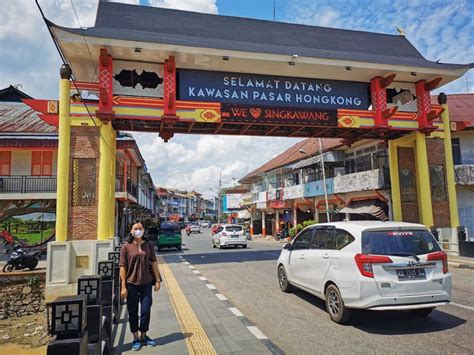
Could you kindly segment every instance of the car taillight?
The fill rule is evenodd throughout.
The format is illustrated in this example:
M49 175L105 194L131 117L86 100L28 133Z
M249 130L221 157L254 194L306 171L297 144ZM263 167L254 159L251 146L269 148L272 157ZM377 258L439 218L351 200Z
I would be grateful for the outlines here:
M224 232L221 233L222 236L226 236L227 234Z
M437 260L441 260L443 264L443 272L444 274L448 273L448 260L447 255L446 253L442 251L437 251L439 252L434 252L427 255L427 260L430 261Z
M360 254L355 254L355 260L359 270L363 276L374 278L373 270L372 268L372 264L391 263L393 262L389 257L385 256L374 255Z

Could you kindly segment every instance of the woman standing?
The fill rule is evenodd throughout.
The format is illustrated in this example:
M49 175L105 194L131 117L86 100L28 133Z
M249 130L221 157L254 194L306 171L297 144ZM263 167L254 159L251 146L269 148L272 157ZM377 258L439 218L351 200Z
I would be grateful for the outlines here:
M132 345L132 350L136 351L140 350L142 346L155 346L156 342L146 336L149 329L150 316L152 303L152 286L156 292L160 289L160 283L161 279L153 244L144 237L145 231L144 225L141 220L137 220L132 223L129 239L121 248L120 259L121 299L127 299L127 307L129 318L130 329L133 334L134 338ZM139 315L139 303L140 305L140 318Z

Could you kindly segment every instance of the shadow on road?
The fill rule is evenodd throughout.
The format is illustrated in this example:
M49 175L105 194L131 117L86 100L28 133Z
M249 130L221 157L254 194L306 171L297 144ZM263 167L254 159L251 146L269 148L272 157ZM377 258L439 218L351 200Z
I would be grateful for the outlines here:
M206 253L186 254L186 260L195 265L207 264L226 263L235 263L244 262L277 260L282 249L269 250L261 251L245 250L241 250L230 251L219 253ZM172 258L168 258L165 260L169 263L177 263L181 261Z
M382 311L354 310L350 323L346 326L352 326L368 333L383 335L394 335L417 334L436 332L455 328L465 323L466 320L440 310L434 310L429 316L424 318L415 316L408 311ZM301 299L326 312L326 305L324 301L311 294L301 290L297 290L293 293ZM331 322L328 314L327 321Z

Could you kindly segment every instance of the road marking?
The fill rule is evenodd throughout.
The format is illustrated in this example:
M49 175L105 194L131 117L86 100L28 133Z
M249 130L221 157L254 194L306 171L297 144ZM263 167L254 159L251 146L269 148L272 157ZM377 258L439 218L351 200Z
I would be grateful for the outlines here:
M199 274L201 273L197 270L193 270L193 273L195 274Z
M459 307L467 309L474 311L474 307L466 306L461 304L453 303L455 302L450 302L449 304Z
M179 255L178 258L183 259L183 256Z
M206 281L209 279L205 278L207 277L201 276L198 278L202 281Z
M186 334L185 341L190 354L207 354L212 355L217 354L192 308L169 267L163 257L160 257L160 264L165 282L168 290L169 296L177 318L180 324L183 334Z
M192 266L187 266L191 269L195 269L195 267L191 265Z
M216 296L219 300L224 301L228 299L223 295L221 294L216 294Z
M216 290L216 286L215 288L212 284L206 284L207 287L211 290Z
M238 317L242 317L244 316L243 313L241 313L238 309L234 307L230 307L229 309L234 315Z
M181 262L185 264L187 265L190 265L190 263L186 261Z
M256 338L260 340L264 339L268 339L269 338L265 336L264 333L255 326L247 326L247 328Z

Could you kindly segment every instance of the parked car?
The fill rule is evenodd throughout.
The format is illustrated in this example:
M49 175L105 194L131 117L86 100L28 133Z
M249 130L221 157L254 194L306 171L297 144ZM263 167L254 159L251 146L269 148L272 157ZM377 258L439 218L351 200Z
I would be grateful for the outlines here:
M247 241L245 236L243 230L242 226L233 224L222 224L224 225L219 225L215 233L212 238L212 246L220 248L230 246L236 247L240 245L244 248L248 247L247 246Z
M199 223L195 222L191 223L189 225L191 233L201 233L201 231Z
M331 319L338 323L345 323L349 321L352 309L385 310L408 310L417 316L427 316L436 307L449 303L451 298L451 275L448 270L447 255L440 248L434 237L423 225L399 222L352 221L318 224L305 228L290 243L285 244L277 263L279 285L283 292L289 292L295 287L302 289L326 301L327 310Z
M157 250L159 251L164 248L175 248L178 250L182 250L182 241L181 228L178 222L161 222L158 233L158 239L156 240Z

